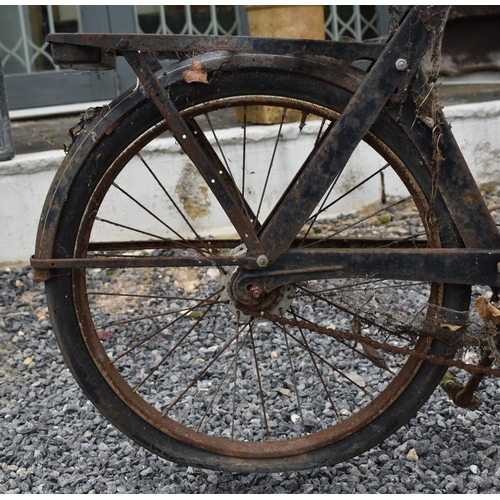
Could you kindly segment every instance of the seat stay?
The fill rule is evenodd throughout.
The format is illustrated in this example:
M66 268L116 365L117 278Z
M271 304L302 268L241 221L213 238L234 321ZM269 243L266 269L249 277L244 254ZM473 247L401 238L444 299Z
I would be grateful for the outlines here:
M353 152L379 116L384 106L398 86L411 81L431 43L434 31L443 27L447 19L448 7L431 7L427 8L412 9L374 64L335 124L329 131L312 155L308 157L295 179L294 183L275 209L261 233L261 240L268 258L272 262L286 251L332 184L341 174Z
M141 52L124 51L124 56L149 94L168 125L170 131L184 151L196 167L213 193L238 232L249 253L256 258L263 253L263 247L259 240L254 226L248 214L247 207L238 189L235 185L230 174L199 127L195 127L186 122L171 99L168 93L159 82L150 66L148 59Z

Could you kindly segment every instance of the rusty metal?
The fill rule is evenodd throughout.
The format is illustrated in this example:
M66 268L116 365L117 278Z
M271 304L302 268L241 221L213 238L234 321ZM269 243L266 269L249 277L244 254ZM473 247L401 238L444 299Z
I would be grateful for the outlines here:
M166 434L196 448L236 458L257 459L283 458L303 455L339 441L361 429L387 408L413 377L422 362L417 356L412 356L402 369L400 377L393 381L394 391L387 391L373 401L369 412L359 411L341 425L335 425L309 435L294 439L286 439L268 442L258 442L223 439L196 431L173 420L145 402L119 374L117 370L109 368L109 361L104 348L95 331L90 314L83 305L87 294L85 273L76 269L75 303L82 327L82 332L89 349L96 353L95 361L108 382L127 405L143 418ZM429 346L429 340L422 337L414 352L425 352ZM266 312L270 320L274 321L278 317Z
M472 404L474 397L474 393L478 388L480 383L484 378L486 376L486 372L478 372L472 374L464 387L459 391L458 391L453 399L454 403L463 408L468 408ZM491 357L491 353L489 353L483 357L478 364L477 367L486 368L490 367L493 363L493 358Z
M38 269L61 269L103 267L111 268L132 267L239 266L242 270L235 282L235 287L247 291L250 286L259 284L267 293L278 287L311 279L356 278L369 276L383 279L500 286L500 275L497 270L497 264L500 260L500 250L452 249L412 249L378 248L376 253L370 248L350 249L291 249L265 270L256 270L248 269L255 266L255 259L250 255L237 256L223 255L208 255L173 257L169 256L119 257L112 256L58 259L31 259L31 264Z
M409 63L408 73L416 73L433 33L429 27L437 28L444 23L440 14L444 9L436 7L428 9L430 27L420 22L420 9L412 9L387 45L346 107L339 119L329 131L319 146L303 165L291 188L280 202L261 234L261 241L271 262L275 260L287 250L302 227L336 178L340 175L356 147L370 129L394 91L409 75L398 70L394 65L398 59L405 58ZM412 42L409 46L407 42L411 37Z
M261 286L267 293L281 286L314 279L356 278L367 277L381 279L447 283L496 285L500 284L500 275L497 270L497 263L500 258L500 250L446 249L441 248L431 249L406 249L380 248L375 252L371 249L350 249L345 250L329 249L315 250L291 249L263 271L253 270L241 270L234 281L234 293L242 303L247 303L248 299L247 289L255 285Z
M331 57L330 64L343 58L348 61L358 58L371 59L375 54L379 55L384 45L380 42L361 43L357 42L323 42L290 40L284 41L280 40L258 39L231 37L199 37L135 35L69 34L55 34L49 36L49 41L53 42L54 47L60 45L60 51L61 63L72 58L72 50L76 47L89 46L95 60L97 56L92 51L97 47L111 51L116 50L131 60L135 58L136 64L135 69L139 71L141 64L146 71L147 78L150 91L154 89L160 90L159 94L162 98L156 98L159 108L165 116L171 116L172 107L165 98L165 93L154 76L150 73L157 68L154 57L149 57L149 51L157 50L163 54L169 51L176 52L199 48L208 51L225 48L236 52L254 51L258 53L282 53L324 55ZM305 187L297 188L303 194L299 197L297 192L289 193L287 200L291 201L287 206L293 207L294 213L289 215L285 209L275 211L272 221L268 223L259 242L251 233L242 230L239 234L248 235L253 244L248 245L250 253L256 252L259 246L265 250L261 255L267 255L270 247L274 258L285 250L292 243L289 239L297 233L289 228L289 221L293 219L297 221L295 225L300 226L299 221L306 216L298 217L296 211L298 205L302 212L307 213L313 202L309 200L312 192L306 187L312 184L316 188L320 185L327 185L323 176L324 170L314 165L308 170L316 172L315 176L311 175ZM452 199L446 200L447 204L454 206L457 210L451 210L452 214L463 214L460 220L456 221L459 230L463 236L467 246L488 248L499 246L500 238L497 230L481 232L488 235L489 241L477 241L477 227L494 226L493 222L484 206L480 206L482 200L472 182L468 188L466 204L461 203L462 200ZM40 231L39 236L47 242L38 241L34 264L37 265L37 259L51 258L53 243L53 233L50 229L50 217L45 217L44 222L48 231ZM220 183L220 195L227 195L235 209L234 217L240 222L247 220L248 207L243 208L236 192L228 193L230 183ZM211 147L206 169L201 168L207 178L216 171L221 165ZM369 82L372 77L371 85L366 84L369 88L359 103L372 102L375 66L364 81ZM419 26L424 38L413 43L412 50L417 52L423 48L427 42L424 31L421 23L413 23L411 37L415 35L415 26ZM177 116L176 125L180 134L193 139L193 134L191 128ZM390 44L385 48L388 59L397 59L398 53L390 54L390 50L395 50L393 42L398 39L393 37ZM48 279L49 274L36 268L34 277L38 280ZM382 65L380 65L379 86L385 86L384 71ZM359 130L358 121L354 112L349 125ZM443 183L454 182L454 176L443 176ZM330 156L324 154L323 166L329 166ZM417 66L419 56L410 60L412 69ZM344 143L354 143L353 136L348 134ZM57 204L49 203L49 210L55 210L57 218ZM365 119L365 112L360 103L358 111ZM440 19L440 16L429 15L425 20ZM452 158L454 153L458 148L452 148L447 158ZM405 49L401 54L409 59L409 52ZM462 187L471 179L459 180ZM130 51L139 49L144 52L140 55ZM412 18L406 17L406 27L410 24ZM402 73L394 70L397 75L392 77L396 80ZM69 51L65 57L64 49L66 43ZM287 238L282 238L282 231L288 232ZM276 248L276 241L282 242L280 248ZM471 227L471 236L467 236L468 227ZM397 32L403 33L405 24ZM453 161L448 159L447 164L452 166ZM336 175L331 168L330 177ZM197 146L188 143L187 148ZM155 65L149 71L148 66L151 64ZM349 156L349 152L344 152L345 157ZM344 113L344 121L349 122ZM326 145L321 152L325 154ZM358 98L360 95L361 87L358 91ZM206 152L202 152L206 160ZM443 11L435 9L437 13ZM151 97L156 97L154 92ZM397 85L394 81L391 85ZM465 210L460 207L465 206Z
M442 23L446 8L412 9L403 24L387 45L377 42L327 42L226 37L210 37L134 35L50 35L56 64L77 69L108 69L113 67L116 56L125 56L176 138L213 191L239 233L241 240L195 241L191 247L201 253L193 257L149 257L84 256L90 251L138 250L182 248L179 242L88 243L85 231L81 230L74 255L55 256L54 245L62 205L80 166L92 153L84 136L75 142L70 168L62 167L47 198L32 264L35 268L35 280L49 279L53 269L72 269L74 307L85 342L102 374L118 396L136 413L166 434L188 445L220 454L248 459L282 458L301 455L328 446L357 432L392 405L416 374L424 361L460 368L473 374L467 396L485 374L500 376L500 369L492 369L488 360L475 366L427 352L435 335L421 332L416 347L412 349L381 343L363 335L319 326L298 318L288 319L257 308L266 319L280 325L310 330L340 340L349 340L410 358L390 387L371 403L369 411L361 411L344 423L302 438L264 443L251 443L225 440L194 431L164 416L142 399L112 367L95 330L87 299L85 267L129 267L238 266L233 282L234 293L264 305L266 293L278 295L278 289L286 284L320 278L373 276L379 279L401 279L433 282L500 285L497 266L500 261L500 237L474 183L466 185L470 180L465 166L459 178L453 175L453 163L463 161L446 125L441 124L445 139L443 168L437 177L438 185L449 193L460 192L461 197L445 200L467 248L426 248L427 242L416 241L331 239L326 241L307 240L308 249L298 248L297 235L328 187L341 172L355 147L367 133L388 101L406 106L404 98L408 83L416 72L432 31ZM293 185L261 228L249 223L251 211L202 131L178 110L157 73L161 68L158 59L208 51L229 51L235 56L243 54L284 55L291 67L298 62L289 56L299 57L304 70L310 57L328 57L329 65L345 68L358 59L367 59L375 62L345 111L303 166ZM120 109L104 110L93 131L96 137L112 132L121 118ZM430 247L440 246L436 222L429 210ZM217 254L217 249L232 248L243 242L249 248L246 255ZM428 153L429 137L418 136L422 143L423 157ZM433 206L434 200L417 200L418 207ZM263 258L275 261L265 269ZM396 61L410 61L407 69ZM88 223L92 215L86 214L83 222ZM403 97L393 97L396 88ZM403 126L410 130L413 125L405 122ZM202 253L210 246L215 252ZM393 106L388 113L397 113Z
M257 236L255 229L247 212L248 208L245 204L229 173L200 128L193 128L183 118L165 90L156 77L146 58L142 53L125 51L123 55L147 90L168 125L171 132L198 170L214 194L241 237L242 242L246 245L249 254L263 254L264 250L261 242Z
M410 349L376 341L365 335L323 327L304 320L291 319L275 315L267 311L263 311L262 315L269 320L279 324L306 329L312 331L329 336L337 340L345 340L359 342L395 355L409 356L416 359L450 367L455 367L472 374L488 375L500 377L500 368L492 368L488 363L473 365L447 357L439 356L426 352L422 352L416 349ZM433 337L432 331L428 336Z
M180 54L195 54L204 52L225 51L235 53L247 53L258 54L322 56L350 63L359 59L376 60L386 45L383 40L359 42L354 40L341 42L331 41L225 36L195 35L101 34L71 34L59 33L48 35L47 40L52 46L55 64L64 67L76 69L101 69L101 60L126 51L155 52L161 58L176 58ZM89 55L85 58L85 50Z
M216 267L242 265L246 267L250 267L255 264L255 259L248 256L237 257L228 255L198 255L200 256L168 257L159 256L155 257L146 256L128 257L121 256L117 257L108 256L100 257L74 258L60 259L37 259L32 257L30 261L31 265L36 269L73 269L96 268L123 268L168 267L218 266Z
M264 296L265 292L263 288L261 286L253 284L250 288L248 292L252 299L257 300L261 300Z

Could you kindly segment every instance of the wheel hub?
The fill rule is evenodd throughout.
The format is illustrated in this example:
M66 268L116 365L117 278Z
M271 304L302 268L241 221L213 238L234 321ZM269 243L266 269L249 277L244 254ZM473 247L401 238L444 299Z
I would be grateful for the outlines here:
M267 294L261 285L257 284L252 285L247 288L246 292L254 303L252 305L244 304L237 300L234 288L235 279L238 275L239 269L236 265L229 267L222 267L220 270L219 282L222 288L221 297L227 308L237 317L242 321L247 322L252 320L259 322L268 321L261 315L265 311L281 316L284 312L291 304L295 295L295 286L289 285L280 287ZM237 247L231 251L231 255L243 255L246 251L246 247L244 244Z

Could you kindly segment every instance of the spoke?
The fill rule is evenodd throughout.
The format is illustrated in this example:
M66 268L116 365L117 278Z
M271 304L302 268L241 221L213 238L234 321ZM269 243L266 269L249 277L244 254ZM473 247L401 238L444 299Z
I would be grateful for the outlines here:
M320 293L326 293L353 288L358 288L365 285L386 281L385 279L374 279L370 280L361 282L351 283L347 285L335 286L330 287L332 288L321 289ZM307 289L304 287L299 288L304 291L309 289ZM309 291L304 293L309 296ZM299 295L302 297L303 295ZM315 292L310 291L313 293Z
M133 389L135 393L159 368L171 355L177 348L185 339L200 323L212 308L214 304L211 304L204 312L196 321L191 327L171 349L151 371L151 372Z
M235 419L236 397L237 375L239 349L238 348L238 339L237 337L235 346L234 369L233 383L232 400L232 407L231 430L231 440L234 441L234 429ZM240 315L238 311L237 320L237 332L239 329L240 319ZM241 344L241 349L246 339L246 335L245 338ZM246 119L246 106L245 108L245 121Z
M235 352L235 356L226 370L224 375L215 392L197 427L195 432L199 432L210 409L215 401L216 398L219 393L222 386L230 372L233 365L235 366L235 371L237 368L237 358L240 351L248 335L248 330L245 336L242 341L241 345L238 348L238 337L236 339ZM234 411L235 407L234 402L234 395L235 391L233 387L233 405L232 428L232 435L231 439L234 440ZM246 329L249 323L240 329L238 324L238 335Z
M323 118L314 144L314 148L313 149L317 147L320 142L322 138L322 133L324 126L326 122L326 118Z
M180 234L149 209L116 183L113 181L113 186L121 192L130 199L147 213L174 234L182 241L184 241L188 248L192 248L197 251L203 255L203 253L199 247L190 245L189 241ZM201 240L198 235L199 240Z
M281 120L273 151L264 184L259 203L256 215L256 222L258 220L263 202L268 183L273 166L276 153L281 135L283 125L287 110L287 108L283 108Z
M377 323L374 321L359 315L356 311L351 310L337 303L332 300L326 298L311 290L305 288L299 285L296 286L311 296L323 301L329 305L338 309L352 316L357 316L365 323L371 326L375 327L392 335L397 336L397 332L393 331L386 327Z
M100 330L108 328L115 326L121 326L132 323L137 322L148 319L152 319L160 317L164 317L172 314L181 313L185 312L187 314L196 308L201 306L205 304L209 304L213 305L223 302L218 300L210 302L204 300L192 306L185 308L176 309L165 312L152 315L142 316L130 319L103 325L98 328Z
M319 215L333 206L345 197L354 191L377 175L390 166L388 162L387 164L382 167L378 170L356 185L332 202L326 206L324 206L332 189L330 189L329 193L325 198L321 207L316 213L309 218L308 222L312 219L312 224L314 224ZM336 178L335 182L338 180Z
M198 241L203 242L203 241L183 212L179 207L173 198L152 170L148 164L144 159L140 153L137 153L137 157L141 160L144 165L153 177L162 190L174 207L175 209L182 218L193 233ZM208 253L208 249L205 245L205 249Z
M259 226L258 225L258 216L256 216L253 222L250 215L248 206L244 200L244 191L239 192L236 187L236 183L228 162L221 145L208 113L205 113L205 118L208 123L221 155L227 171L232 180L235 187L238 195L241 201L242 207L245 212L245 214L251 223L255 222L255 227ZM245 129L245 141L246 139L246 127Z
M377 328L382 332L383 331L390 335L400 338L403 338L413 344L414 340L403 337L403 333L406 333L410 335L415 335L415 331L408 331L407 329L415 320L418 315L428 304L424 304L422 307L412 318L411 322L404 325L398 325L399 329L404 327L405 331L402 332L391 329L385 326L364 316L360 316L361 308L356 311L354 311L339 303L327 298L312 290L308 289L301 285L296 286L305 293L296 296L303 297L307 295L314 298L325 302L329 305L334 307L352 316L357 316L365 323L370 326ZM415 285L411 283L405 284L400 284L388 285L382 288L377 288L373 290L376 292L388 288L394 288L401 289L407 287L409 288ZM398 311L390 310L384 314L387 319L393 316L396 312L400 315L402 314ZM381 307L386 308L386 306L374 295L375 300ZM328 291L335 291L335 288L328 290L321 290L320 294ZM367 305L368 301L363 305Z
M210 117L208 113L205 113L205 117L209 125L211 131L218 147L219 151L221 155L227 170L233 181L235 184L234 176L233 178L232 172L229 166L228 161L225 155L220 142L213 126Z
M365 389L353 380L347 375L333 365L323 357L314 351L310 352L316 357L323 363L354 385L361 391L366 395L372 398L374 397L372 393ZM300 345L305 349L307 349L304 343L294 335L290 332L286 332L288 336ZM277 327L283 331L283 325L273 322ZM299 318L310 323L306 320L300 316L296 316Z
M379 247L380 248L387 248L394 244L395 243L397 244L404 241L418 240L416 239L422 236L426 236L426 235L425 231L423 231L403 238L398 238L398 239L386 244Z
M137 233L146 235L164 241L170 241L170 239L151 233L142 230L129 226L125 225L99 217L96 217L95 220L101 222L108 224L135 232ZM191 248L191 246L188 247Z
M136 349L159 334L167 328L173 325L179 321L187 316L194 308L199 307L203 305L203 303L200 303L190 308L185 310L180 316L176 318L166 325L152 334L140 341L119 356L113 359L111 362L114 363L118 360L132 351ZM206 303L208 303L209 310L215 304L211 304L208 302L210 298L220 293L220 290L206 298ZM162 316L161 314L157 316Z
M356 348L356 344L353 346L349 345L346 340L339 339L335 339L340 343L362 357L373 363L373 359L372 359L363 351L361 351ZM396 374L390 370L388 366L375 365L382 369L394 376ZM295 317L303 321L307 321L307 319L297 314ZM387 338L392 334L389 334L383 342L387 342ZM356 331L357 334L362 335L360 331ZM359 316L354 316L354 318L358 318L359 321ZM402 338L402 336L398 336L398 338Z
M304 245L304 248L314 245L320 242L326 241L331 238L332 238L353 227L354 227L371 218L398 205L408 201L413 197L409 196L394 203L386 207L384 207L377 211L363 218L358 220L352 224L351 224L340 230L339 230L332 234L318 240L308 245Z
M302 328L298 327L299 331L301 335L304 345L306 349L309 354L311 361L313 364L316 372L319 378L325 392L329 400L333 410L336 416L338 424L342 422L342 420L329 391L322 375L319 367L317 364L312 351L309 346ZM293 309L290 307L290 311L296 320L297 317Z
M252 325L250 325L250 334L255 364L256 368L256 372L258 381L259 389L260 396L266 432L268 442L271 442L266 412L265 405L264 396L263 392L261 379L256 350L253 333Z
M288 359L291 370L292 378L293 383L297 401L297 405L301 419L302 423L303 431L304 436L307 435L304 416L303 415L302 408L300 403L300 399L296 380L295 371L290 350L287 331L284 326L282 329L285 340L287 352Z
M375 279L367 281L357 282L346 285L334 286L330 288L323 289L319 292L324 293L328 293L353 288L360 288L365 285L387 281L384 277L380 279ZM383 287L375 288L376 291L385 289L394 288L399 288L414 287L415 283L412 282L408 283L403 283L391 285L386 285ZM309 291L301 295L296 295L296 297L302 297L309 294ZM305 287L301 287L302 290L306 290Z
M164 418L168 413L180 400L187 393L191 387L193 387L218 359L227 349L238 336L240 332L238 332L230 339L229 339L221 350L193 380L169 405L166 409L162 414Z
M190 308L186 309L185 308L172 310L163 313L153 314L154 315L141 316L126 320L111 323L99 326L98 329L101 330L116 326L120 326L141 321L148 319L151 319L168 316L173 314L192 311L191 310L199 305L198 304Z
M244 106L243 111L243 139L242 162L242 182L241 191L243 200L245 197L245 192L246 170L246 161L247 131L247 106Z
M329 197L336 185L340 177L340 174L335 178L328 191L324 197L320 207L317 212L310 217L307 222L311 221L310 222L307 230L304 236L300 245L301 246L303 245L306 239L317 220L319 215L334 205L339 201L352 192L367 182L379 173L389 166L388 162L387 164L376 172L365 179L356 185L348 191L327 206L325 208L325 205Z
M185 300L201 302L205 302L207 299L193 298L186 299L186 297L181 295L179 296L152 295L144 294L122 293L112 292L88 291L87 290L87 295L100 295L122 297L127 297L146 298L153 299L176 300Z

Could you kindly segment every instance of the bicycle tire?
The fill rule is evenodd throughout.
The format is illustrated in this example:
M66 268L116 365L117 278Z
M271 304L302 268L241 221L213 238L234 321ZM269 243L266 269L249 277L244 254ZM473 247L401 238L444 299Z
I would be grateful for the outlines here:
M446 368L410 359L374 400L340 422L347 430L324 441L325 429L307 428L309 434L276 441L268 449L266 443L248 444L242 439L233 442L226 430L210 430L215 436L189 430L191 424L171 430L154 403L139 397L125 379L130 366L124 368L118 381L105 341L100 339L92 318L95 303L88 288L89 273L77 269L53 271L46 287L51 320L63 355L74 376L88 397L107 419L128 436L152 452L175 462L208 468L244 472L295 470L335 464L357 455L375 446L408 421L427 399L441 379ZM110 111L99 118L77 140L55 179L44 209L45 218L55 217L57 228L53 257L68 258L87 255L90 236L98 224L95 214L101 210L110 191L118 185L116 179L139 150L165 129L159 113L147 97L131 90L110 104ZM316 112L332 119L345 106L362 77L362 72L351 67L350 77L317 63L285 57L273 57L271 66L268 56L238 56L237 67L223 55L213 54L203 58L209 70L210 84L186 84L180 75L190 64L183 61L160 80L168 90L178 108L188 114L193 109L202 114L233 106L289 104L301 111ZM409 136L386 111L374 126L366 141L389 162L413 196L422 216L428 209L428 203L432 198L437 216L435 221L422 221L427 227L427 235L432 246L463 246L449 213L439 194L432 193L432 178L428 166ZM434 284L431 302L458 311L468 308L469 287ZM450 350L447 344L434 340L431 347L433 354L444 355ZM279 306L289 308L296 297L283 298L287 291L273 298ZM432 340L422 338L416 348L427 349ZM159 293L149 292L141 297L153 301ZM191 324L197 321L199 311L191 310ZM299 415L305 433L307 420ZM112 300L118 301L122 295L115 293ZM377 372L379 368L372 364L371 369ZM262 413L266 420L266 408Z

